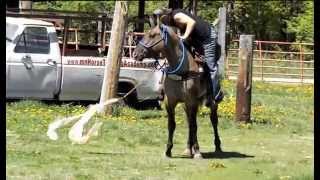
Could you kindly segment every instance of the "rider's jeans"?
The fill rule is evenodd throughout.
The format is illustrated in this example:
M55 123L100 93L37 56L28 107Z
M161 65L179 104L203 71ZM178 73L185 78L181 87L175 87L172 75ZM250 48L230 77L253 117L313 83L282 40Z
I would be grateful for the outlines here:
M212 96L216 98L213 99L217 100L218 97L216 96L219 94L220 88L220 82L218 74L218 68L216 47L217 45L217 34L216 30L212 27L210 29L210 35L203 43L204 55L205 61L207 65L210 74L212 89Z

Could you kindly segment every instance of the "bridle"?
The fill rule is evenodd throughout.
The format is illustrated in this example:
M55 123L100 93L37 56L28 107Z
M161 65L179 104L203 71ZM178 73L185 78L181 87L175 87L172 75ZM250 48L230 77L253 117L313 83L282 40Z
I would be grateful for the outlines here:
M151 49L152 50L151 48L155 46L160 43L163 39L161 37L159 40L154 43L150 45L146 45L144 42L140 41L137 43L139 44L143 46L143 47L147 49Z
M150 45L148 45L143 42L142 41L142 40L138 42L138 45L140 45L148 51L151 51L152 54L155 59L156 60L154 64L154 68L157 70L163 70L165 65L165 63L162 65L160 65L159 61L160 57L159 56L152 48L153 47L160 43L163 39L162 36L159 40L154 43ZM160 66L160 68L157 67Z
M173 70L169 70L169 67L164 68L164 66L167 64L165 63L161 66L158 59L159 58L152 48L158 44L162 41L164 41L164 46L167 46L168 40L169 31L168 33L168 27L164 25L161 25L160 28L160 34L161 38L152 44L150 45L148 45L141 41L139 41L138 45L140 45L147 50L151 51L156 59L155 66L156 68L159 64L160 66L160 68L158 68L167 74L177 74L180 70L182 66L184 63L186 55L185 47L181 38L179 41L179 45L182 50L182 55L179 59L179 63L178 64Z

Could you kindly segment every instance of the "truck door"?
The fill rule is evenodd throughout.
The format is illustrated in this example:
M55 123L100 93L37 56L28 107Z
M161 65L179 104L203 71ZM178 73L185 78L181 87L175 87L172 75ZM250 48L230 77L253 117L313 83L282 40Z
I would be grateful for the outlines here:
M59 75L60 71L58 67L59 62L61 67L61 60L58 42L49 33L56 33L52 31L53 27L39 26L34 26L30 25L25 27L16 44L12 52L9 56L7 62L8 68L7 86L6 88L7 98L21 98L44 99L52 99L59 89Z

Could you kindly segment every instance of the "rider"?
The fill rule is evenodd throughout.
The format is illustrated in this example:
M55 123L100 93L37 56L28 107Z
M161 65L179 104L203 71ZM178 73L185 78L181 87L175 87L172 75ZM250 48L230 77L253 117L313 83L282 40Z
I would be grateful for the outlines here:
M218 62L217 64L218 59L216 50L217 42L217 33L214 27L213 28L210 24L198 17L193 15L187 11L180 9L171 10L171 9L162 8L154 11L154 14L159 16L162 23L166 25L177 27L181 33L185 32L180 38L185 41L189 44L194 47L199 54L200 48L203 48L205 61L210 74L212 92L212 96L215 103L220 102L223 98L223 93L220 86L220 80L218 76Z

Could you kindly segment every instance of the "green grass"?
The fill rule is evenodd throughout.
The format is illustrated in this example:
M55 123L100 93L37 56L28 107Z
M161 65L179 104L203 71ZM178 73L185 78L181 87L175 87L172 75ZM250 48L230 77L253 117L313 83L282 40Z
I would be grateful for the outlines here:
M6 120L7 152L6 169L7 179L164 179L222 179L226 180L251 179L276 179L305 180L313 179L313 86L302 86L255 83L253 88L252 103L252 124L238 124L234 122L235 86L234 82L226 81L223 88L227 91L227 96L219 108L219 127L224 153L220 155L213 153L212 130L208 117L209 109L201 108L198 118L198 135L200 146L204 159L196 160L180 157L186 145L187 132L183 108L180 104L176 109L177 119L177 126L174 138L173 158L169 159L163 156L167 137L166 118L165 111L150 110L140 111L128 108L117 107L113 117L95 116L93 120L103 119L104 123L100 135L92 139L86 145L72 145L67 136L70 125L58 131L60 137L58 141L50 141L46 136L47 125L57 117L74 115L85 112L86 107L72 104L58 105L32 101L24 101L7 103Z

